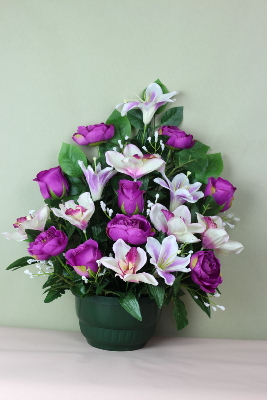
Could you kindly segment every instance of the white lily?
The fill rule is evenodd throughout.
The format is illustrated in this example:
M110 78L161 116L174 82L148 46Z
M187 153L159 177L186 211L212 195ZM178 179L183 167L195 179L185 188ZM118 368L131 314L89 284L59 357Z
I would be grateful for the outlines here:
M164 206L158 203L152 206L150 214L149 214L151 221L157 230L170 235L174 235L177 241L183 243L193 243L201 241L192 234L194 233L202 233L205 229L202 224L198 223L191 223L191 214L187 206L182 205L178 207L172 212L171 212Z
M154 265L156 269L157 274L164 279L167 285L172 285L176 277L170 273L173 272L180 271L185 272L189 272L191 268L186 268L189 264L191 255L189 255L186 257L177 257L178 245L175 236L171 235L162 241L161 245L158 240L150 237L147 239L146 250L151 255L150 263Z
M104 187L109 180L118 172L112 169L114 168L107 167L102 170L101 171L101 166L100 162L95 168L95 172L91 166L85 167L83 162L79 160L78 163L82 170L84 174L88 184L91 194L93 201L99 200L101 198Z
M229 252L232 252L238 255L244 248L242 244L236 241L229 240L229 236L227 232L223 228L223 222L221 218L217 216L211 216L206 217L198 213L197 214L198 222L202 225L204 229L204 233L202 235L202 242L203 248L210 249L214 249L216 254L220 254L228 255Z
M56 216L64 219L68 221L73 225L77 227L82 230L86 230L88 223L92 216L95 210L94 202L92 200L89 192L85 192L79 196L78 200L78 204L77 206L73 200L68 201L64 204L59 204L60 209L52 208L51 209Z
M138 147L132 144L127 144L122 154L116 151L106 151L106 160L107 164L115 168L119 172L123 173L130 176L135 180L140 178L144 175L156 170L160 172L163 172L165 168L165 161L157 154L143 154Z
M147 260L146 252L142 248L138 247L131 247L126 244L122 239L118 239L113 246L113 250L115 254L115 258L111 257L104 257L99 260L105 267L110 269L116 272L115 276L119 276L123 280L126 282L137 282L135 283L144 282L155 286L159 285L157 281L152 275L145 272L139 273L138 271L146 264Z
M179 206L186 202L193 203L197 202L201 198L204 196L204 192L198 191L202 184L200 182L196 182L192 184L190 184L187 176L182 173L178 174L174 177L172 181L169 180L163 172L164 180L160 178L153 179L154 181L166 189L170 190L170 211L172 212Z
M5 232L3 234L7 239L11 239L17 241L23 241L27 239L27 235L25 231L26 229L30 229L35 230L44 231L45 226L46 222L50 215L50 211L49 206L45 205L34 214L34 211L31 211L29 216L18 218L16 222L13 226L16 228L16 232L11 233Z
M179 93L175 91L165 94L164 95L160 86L156 83L151 83L147 88L145 92L145 100L142 100L138 95L138 99L129 101L125 100L124 103L121 103L116 106L116 109L123 106L121 113L122 117L126 115L128 111L134 108L138 108L142 110L143 114L143 121L145 125L149 124L152 118L159 107L166 104L168 102L173 102L177 99L171 99L172 95L173 96Z

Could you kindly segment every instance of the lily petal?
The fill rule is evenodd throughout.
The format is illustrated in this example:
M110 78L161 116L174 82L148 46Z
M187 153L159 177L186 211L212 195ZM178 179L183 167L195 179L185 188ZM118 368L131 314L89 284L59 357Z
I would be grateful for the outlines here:
M113 250L115 255L116 260L121 260L125 261L126 259L126 254L130 251L131 247L126 244L122 239L118 239L114 244L113 246Z
M159 231L163 231L161 232L166 233L168 230L168 224L165 216L162 211L163 210L168 211L168 209L164 206L159 203L155 203L151 208L151 210L149 216L153 225Z

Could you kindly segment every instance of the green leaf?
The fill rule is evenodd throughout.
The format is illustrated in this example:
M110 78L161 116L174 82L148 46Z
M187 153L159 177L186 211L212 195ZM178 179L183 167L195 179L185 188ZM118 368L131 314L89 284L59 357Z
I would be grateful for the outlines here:
M68 239L69 241L70 239L73 234L75 230L75 226L71 224L68 222L66 222L66 231Z
M44 289L58 282L59 280L59 278L53 274L54 275L50 275L47 280L42 287Z
M92 227L92 231L94 240L100 243L107 240L108 239L107 235L106 230L107 225L106 222L104 222Z
M208 178L213 176L216 180L222 172L223 170L223 161L221 155L221 153L216 153L214 154L209 154L206 156L207 162L206 166L198 171L197 170L195 176L198 181L207 184L208 182Z
M55 226L56 228L57 224L56 222L51 220L47 220L46 222L44 231L48 230L50 227Z
M180 282L184 274L183 273L179 275L175 280L173 284L173 288L174 296L178 296L180 288Z
M206 181L203 183L208 183L208 179L209 177L213 177L217 179L219 177L223 170L223 161L221 155L221 153L214 153L216 154L211 154L207 155L208 163L207 169L205 175Z
M61 167L63 171L67 174L72 177L78 177L83 175L83 173L78 163L79 160L83 161L83 162L86 168L87 166L87 159L85 155L82 150L81 150L77 147L76 146L65 143L63 143L59 154L58 160Z
M135 138L138 142L139 143L138 146L139 147L141 148L142 145L146 143L147 140L147 136L148 138L150 132L150 128L148 126L144 135L144 130L138 130L138 132Z
M165 285L163 280L161 278L157 286L151 285L147 285L147 287L150 293L155 300L159 308L161 308L163 304L165 293Z
M61 203L61 199L54 200L52 199L45 199L44 201L50 208L55 207L53 208L58 208L60 203ZM65 202L65 199L64 200Z
M86 185L77 177L74 177L68 176L66 177L69 184L69 190L68 195L78 195L86 191L87 189Z
M165 112L161 118L161 125L166 125L177 126L177 127L181 124L183 117L183 107L173 107Z
M41 232L39 230L25 229L25 231L27 235L28 241L30 242L34 242L36 238Z
M116 110L113 111L113 112L108 119L107 118L106 124L113 124L115 129L115 133L113 137L110 141L111 142L117 145L118 145L118 140L126 141L125 140L125 136L129 136L130 138L131 132L131 126L127 116L122 117L120 113Z
M187 312L184 304L180 299L179 297L174 297L174 308L173 315L176 322L177 328L178 331L183 329L184 328L188 325Z
M190 149L191 151L203 156L205 156L210 147L204 144L197 140L196 140L193 147Z
M146 193L152 200L152 202L155 202L155 197L157 193L159 195L158 200L157 202L161 204L161 200L162 200L167 197L166 196L162 191L154 191L150 190Z
M47 294L44 301L46 303L52 302L54 300L62 296L65 292L65 290L56 291L50 290Z
M165 237L165 235L161 230L158 235L158 240L161 244L164 239Z
M174 158L175 156L175 165L177 168L181 168L187 171L194 172L196 172L201 171L205 169L207 165L207 156L201 156L196 153L192 152L191 149L186 149L179 152L176 152Z
M187 288L188 292L197 305L209 316L209 318L211 317L210 312L211 312L210 307L210 305L207 308L204 304L204 302L210 304L208 296L207 293L206 293L199 288L199 286L195 285L197 286L196 291L190 288L191 289Z
M206 196L201 206L200 207L200 212L202 215L209 216L213 216L217 214L223 209L224 205L224 204L221 206L219 206L211 195L210 196Z
M62 265L58 259L54 258L53 261L54 273L60 276L61 276L63 270L63 266Z
M140 321L142 321L142 318L140 309L139 304L135 296L132 292L127 292L124 296L119 298L119 301L122 307L135 318L139 320Z
M197 214L195 213L200 213L200 211L198 205L195 203L194 203L191 208L190 210L191 214L191 222L193 223L197 223Z
M16 270L22 267L29 265L27 261L30 260L34 260L34 258L33 257L25 256L27 257L23 257L15 261L6 268L6 270Z
M143 130L144 128L143 118L143 114L141 110L139 109L133 109L127 112L127 116L132 126L137 129Z
M97 295L111 282L106 282L96 288L96 295Z
M141 181L142 182L142 186L139 188L142 190L148 191L147 190L149 182L149 175L144 175L144 176L138 179L138 181Z

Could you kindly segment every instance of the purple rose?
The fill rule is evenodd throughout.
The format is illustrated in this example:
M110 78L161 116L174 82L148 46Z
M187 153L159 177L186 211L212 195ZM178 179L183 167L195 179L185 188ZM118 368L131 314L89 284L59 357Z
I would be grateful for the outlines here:
M110 238L114 241L121 239L130 244L139 245L147 242L147 237L154 236L155 232L151 228L150 224L145 217L140 215L128 216L121 214L117 214L115 218L110 221L107 225L107 233Z
M90 238L84 243L80 245L75 249L71 249L66 252L65 257L67 261L67 264L71 265L79 275L89 277L89 273L88 269L96 273L97 273L99 267L96 261L102 258L102 254L98 248L98 243Z
M209 196L207 195L212 195L217 204L221 206L225 204L224 208L220 211L225 211L229 209L231 207L233 199L234 199L234 193L236 189L230 182L219 177L217 180L214 178L209 178L208 184L206 188L204 193L204 197Z
M118 200L118 204L120 208L124 214L130 214L128 215L138 214L142 212L144 208L144 203L143 194L146 191L141 191L140 188L143 182L135 181L137 182L125 180L119 180Z
M222 278L220 274L220 266L221 268L220 262L214 255L213 251L209 250L210 251L199 251L192 255L189 266L191 270L191 277L194 282L199 285L202 290L208 293L214 293L217 286L223 282Z
M98 146L100 144L106 141L111 139L114 135L114 125L107 125L103 123L99 124L86 126L79 126L78 128L78 132L73 135L72 139L77 143L80 145Z
M189 149L194 145L195 141L192 135L189 135L175 126L162 126L159 130L159 135L165 135L170 137L166 143L166 145L174 149Z
M63 174L62 170L60 166L53 168L39 172L36 178L32 180L38 182L42 196L46 199L50 198L51 199L59 199L63 197L68 193L69 189L69 185L66 179Z
M47 260L52 256L56 256L63 252L67 245L68 241L66 234L52 226L46 231L41 233L36 237L35 241L30 243L28 249L28 253L32 256L37 260Z

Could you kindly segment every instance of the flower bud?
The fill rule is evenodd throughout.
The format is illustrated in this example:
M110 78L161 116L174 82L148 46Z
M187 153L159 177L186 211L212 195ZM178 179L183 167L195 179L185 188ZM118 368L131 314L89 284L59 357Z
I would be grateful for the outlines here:
M144 203L143 194L146 191L141 191L140 188L143 182L137 181L137 182L125 180L119 180L118 200L118 204L121 210L125 214L132 215L141 213L144 208Z

